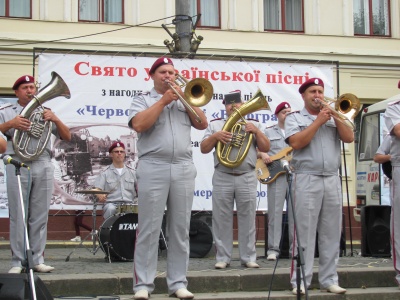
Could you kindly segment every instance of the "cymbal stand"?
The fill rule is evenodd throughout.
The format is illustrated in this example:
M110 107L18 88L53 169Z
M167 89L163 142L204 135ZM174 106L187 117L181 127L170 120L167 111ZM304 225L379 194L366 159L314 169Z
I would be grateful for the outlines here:
M93 223L91 232L83 239L81 241L69 254L65 260L67 262L69 261L71 256L75 251L78 247L82 247L82 246L87 250L94 255L95 255L100 248L101 247L99 238L98 233L96 229L96 223L97 209L98 201L95 195L90 195L93 199L93 204L92 217ZM92 247L91 249L87 247L83 244L90 236L92 240ZM97 246L97 242L99 242L98 244Z

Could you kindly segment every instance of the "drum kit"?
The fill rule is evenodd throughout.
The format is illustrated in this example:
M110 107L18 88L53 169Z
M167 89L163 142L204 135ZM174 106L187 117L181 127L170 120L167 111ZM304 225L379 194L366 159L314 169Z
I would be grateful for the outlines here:
M89 190L84 190L76 191L76 193L82 194L90 196L93 202L93 207L92 214L93 224L91 232L75 247L67 257L65 261L69 261L71 256L77 248L83 246L91 253L96 254L99 249L102 249L107 256L108 261L111 263L112 260L127 261L133 261L134 250L136 238L136 229L138 224L137 205L122 203L116 203L117 207L117 213L109 217L103 222L98 231L96 229L96 220L98 200L96 195L105 195L110 193L99 189L91 189ZM92 246L89 248L83 244L90 236L92 240Z

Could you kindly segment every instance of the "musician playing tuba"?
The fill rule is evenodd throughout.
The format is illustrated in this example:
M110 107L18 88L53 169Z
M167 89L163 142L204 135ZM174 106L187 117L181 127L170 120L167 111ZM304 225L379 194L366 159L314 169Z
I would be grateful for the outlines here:
M25 211L27 227L29 234L30 247L33 253L33 266L29 266L36 271L44 273L51 272L54 268L45 264L43 254L46 246L48 213L53 188L54 168L51 162L51 154L50 142L48 142L45 149L40 156L29 161L23 161L31 169L21 168L21 184L23 198L26 204ZM12 88L14 90L18 100L15 104L7 104L0 109L0 131L6 135L8 140L6 154L10 156L12 159L19 160L13 147L12 139L15 130L19 130L23 132L27 132L32 128L32 124L30 120L20 115L21 111L33 100L36 93L36 89L34 78L28 75L24 75L16 80ZM22 215L22 209L20 206L19 187L14 165L7 164L6 168L7 184L7 191L10 219L10 244L12 253L11 268L8 273L21 273L25 266L22 263L26 258L23 220ZM52 133L57 137L67 141L71 141L71 135L68 127L49 109L44 109L42 118L52 122ZM30 139L31 144L26 147L36 146L37 142L35 139Z
M232 230L234 201L236 205L238 222L238 235L240 258L240 263L248 268L259 268L256 259L255 237L256 233L255 226L256 206L257 179L254 171L257 157L257 151L268 152L271 143L261 130L261 124L256 120L239 120L235 125L239 123L238 127L243 132L236 132L236 128L233 132L222 130L233 114L238 114L243 104L240 91L236 91L225 95L223 102L228 116L228 120L216 119L210 122L200 145L201 153L208 153L217 148L217 143L220 142L229 150L227 154L230 158L225 160L228 167L220 162L221 157L226 155L214 151L214 163L215 169L212 181L213 185L212 198L212 210L213 233L216 249L216 269L224 269L230 265L233 245L233 234ZM242 160L240 164L233 162L241 146L230 147L235 140L241 140L245 133L253 136L247 155L237 160ZM230 161L234 167L229 167ZM246 136L242 140L249 140Z

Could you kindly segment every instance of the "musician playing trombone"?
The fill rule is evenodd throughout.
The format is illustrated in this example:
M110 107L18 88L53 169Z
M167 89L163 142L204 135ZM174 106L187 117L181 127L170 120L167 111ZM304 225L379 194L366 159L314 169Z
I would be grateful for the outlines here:
M341 160L341 140L345 143L351 143L354 139L353 129L333 116L332 110L324 104L324 82L319 78L311 78L300 86L299 90L304 102L303 110L293 112L287 115L285 122L285 129L286 141L293 149L291 164L293 175L291 191L291 198L293 202L296 221L292 248L294 252L293 257L297 254L297 239L304 250L305 266L304 264L305 278L301 278L301 294L305 294L304 280L308 288L312 280L316 235L318 230L319 268L318 278L321 289L341 295L347 291L338 285L337 263L339 259L342 218L342 201L341 179L339 175L339 171ZM291 277L292 292L297 295L296 272L295 268L296 264L292 264Z
M167 271L166 277L169 294L182 299L191 299L195 296L187 290L187 283L186 275L188 268L190 250L189 245L189 231L196 176L197 172L192 157L191 134L191 127L201 130L207 128L207 119L201 108L193 106L191 111L184 106L178 96L184 97L180 88L175 82L175 70L172 60L166 57L158 58L149 70L149 74L154 82L154 88L147 92L134 97L131 106L128 125L138 133L138 152L139 160L137 169L138 191L138 233L134 256L134 299L147 300L154 289L154 281L157 269L158 244L164 212L166 207L166 234L168 238ZM192 112L197 113L197 118Z
M25 213L27 217L27 227L29 234L30 247L33 253L33 271L45 273L50 272L55 268L44 264L44 253L47 236L47 232L48 212L53 191L54 167L51 161L51 144L49 140L43 153L39 157L23 162L30 167L30 172L25 168L21 168L21 179L23 200L26 204ZM15 159L19 160L13 147L12 138L16 129L23 131L29 131L33 123L28 119L20 115L22 109L28 105L36 93L36 87L33 76L25 75L16 80L12 87L18 99L17 103L8 105L0 109L0 131L4 133L8 138L8 142L6 154L8 154ZM19 192L19 187L14 166L6 165L7 185L7 193L9 206L10 224L10 244L12 252L11 268L8 273L21 273L23 269L23 263L26 259L24 231L24 222L20 205ZM46 109L42 112L43 120L52 122L51 133L57 137L65 141L71 141L71 134L68 127L49 109ZM31 153L36 148L38 140L32 138L28 146Z
M215 267L217 269L224 269L230 265L233 246L233 233L232 231L234 202L236 204L238 223L238 237L240 260L241 264L249 268L260 268L256 261L256 228L255 228L257 189L257 179L254 171L257 157L257 150L267 152L270 146L269 140L262 131L261 124L256 120L249 120L242 126L245 132L254 136L248 152L242 163L236 167L227 167L221 164L218 160L216 151L214 151L214 165L215 169L212 181L213 186L212 197L212 229L217 253ZM210 122L200 145L201 152L205 154L211 152L217 145L219 141L226 145L232 141L233 133L230 131L221 130L227 120L221 119L217 119ZM236 91L224 96L223 105L224 103L228 118L243 105L240 91Z
M267 192L268 210L268 241L267 260L272 261L276 260L280 253L280 248L282 232L282 215L288 187L286 176L277 176L274 181L268 184ZM268 153L262 152L258 152L258 157L262 159L265 164L273 164L271 157L288 147L285 141L285 137L284 124L287 113L291 112L291 105L287 102L282 102L275 108L275 115L278 120L278 123L266 128L264 132L267 137L269 138L271 146ZM276 162L280 167L280 163ZM286 216L289 217L287 212Z

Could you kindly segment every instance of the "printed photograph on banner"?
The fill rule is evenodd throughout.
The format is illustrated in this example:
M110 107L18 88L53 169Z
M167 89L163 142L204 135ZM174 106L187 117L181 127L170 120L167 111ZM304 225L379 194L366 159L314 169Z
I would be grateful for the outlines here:
M126 145L126 159L125 164L135 169L138 160L136 151L137 133L127 126L110 125L88 125L70 126L72 138L70 142L65 142L61 140L54 141L52 162L55 168L54 192L51 202L51 209L58 210L65 210L90 208L94 200L95 195L80 194L79 190L87 190L92 188L96 177L107 167L112 163L109 155L108 150L112 143L116 141L120 141ZM97 209L101 209L100 205Z

